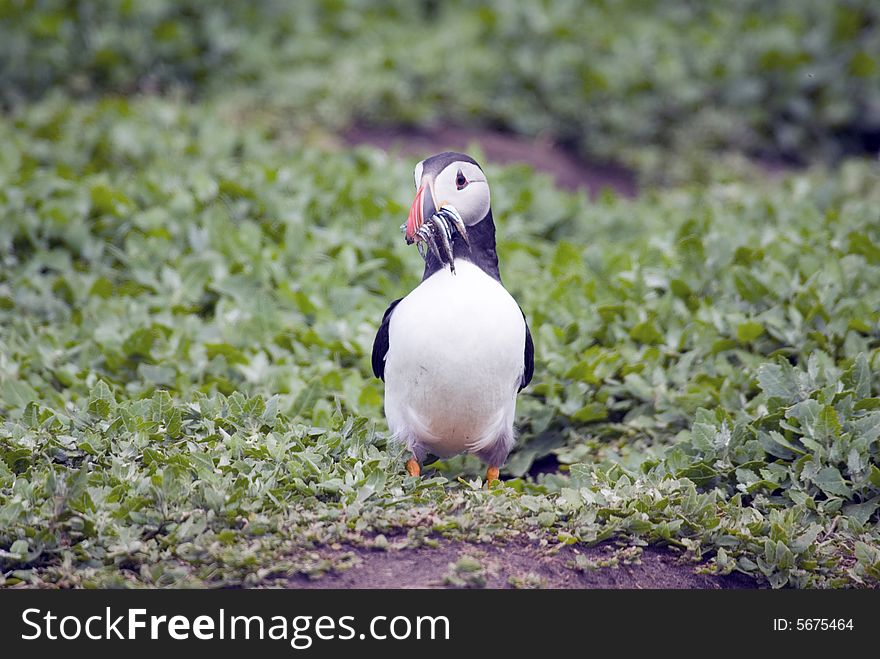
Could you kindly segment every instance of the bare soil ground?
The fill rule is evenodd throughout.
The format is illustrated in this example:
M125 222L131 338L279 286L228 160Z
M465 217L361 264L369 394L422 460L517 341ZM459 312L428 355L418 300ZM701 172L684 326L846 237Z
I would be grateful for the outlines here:
M356 556L353 567L337 572L331 572L315 579L300 575L290 578L290 588L384 589L411 588L478 587L498 588L533 587L557 589L712 589L757 587L755 581L744 575L716 576L695 572L696 564L687 562L669 550L647 547L636 557L637 563L627 564L620 547L609 544L589 548L564 546L555 551L526 540L500 544L442 541L435 547L427 547L382 550L359 547L341 547L335 551L352 553ZM596 567L581 569L575 567L578 553ZM320 554L328 557L335 550L325 549ZM472 570L461 570L469 565Z
M637 193L635 176L625 168L615 164L585 162L566 150L548 141L535 140L490 130L478 130L453 127L442 127L429 130L353 127L341 136L346 143L352 145L369 144L387 150L396 149L403 153L420 159L445 150L466 151L477 144L488 160L499 164L524 163L531 165L535 170L551 174L559 187L572 190L585 188L592 196L607 188L624 197L634 197Z

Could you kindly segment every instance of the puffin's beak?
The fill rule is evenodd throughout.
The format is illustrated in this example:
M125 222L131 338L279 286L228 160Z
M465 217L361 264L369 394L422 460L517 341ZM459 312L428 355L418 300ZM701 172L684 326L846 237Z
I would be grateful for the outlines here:
M426 218L430 218L436 213L431 186L425 181L419 188L410 209L406 225L405 234L407 244L413 244L416 233L424 222Z

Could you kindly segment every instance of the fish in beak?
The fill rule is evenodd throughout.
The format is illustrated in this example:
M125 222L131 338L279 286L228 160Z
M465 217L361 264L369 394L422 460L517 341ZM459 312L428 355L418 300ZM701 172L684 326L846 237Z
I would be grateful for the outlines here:
M460 234L465 243L469 245L465 224L457 210L451 204L443 204L438 211L435 205L433 191L430 181L425 181L419 188L410 209L406 224L401 227L404 232L407 244L416 242L423 257L426 257L425 244L429 247L441 263L449 264L452 272L454 272L453 229Z

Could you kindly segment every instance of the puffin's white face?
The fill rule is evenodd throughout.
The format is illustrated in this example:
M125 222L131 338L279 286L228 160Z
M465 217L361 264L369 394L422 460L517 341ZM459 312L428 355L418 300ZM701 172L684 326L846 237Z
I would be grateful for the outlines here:
M490 196L489 187L484 173L476 164L466 161L454 161L447 165L433 177L424 173L424 160L416 165L414 174L416 190L420 190L424 187L428 189L435 211L446 205L454 206L466 226L472 226L485 218L490 208Z
M441 261L447 263L454 272L453 244L458 234L469 249L468 228L478 224L490 214L490 194L485 175L480 167L468 155L455 152L444 152L427 158L416 165L414 175L417 191L404 227L407 244L415 242L428 244ZM442 245L442 252L438 245Z

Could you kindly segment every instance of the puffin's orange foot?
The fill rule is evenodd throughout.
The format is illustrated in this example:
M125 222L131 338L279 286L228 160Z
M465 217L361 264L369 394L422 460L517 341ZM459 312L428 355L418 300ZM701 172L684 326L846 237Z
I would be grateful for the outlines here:
M487 470L486 475L486 481L487 485L491 485L495 482L499 481L499 468L494 466L490 466Z
M415 458L410 458L406 463L406 470L409 475L416 477L420 476L420 466L418 462Z

